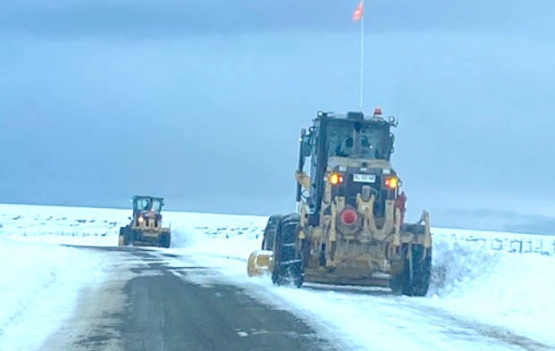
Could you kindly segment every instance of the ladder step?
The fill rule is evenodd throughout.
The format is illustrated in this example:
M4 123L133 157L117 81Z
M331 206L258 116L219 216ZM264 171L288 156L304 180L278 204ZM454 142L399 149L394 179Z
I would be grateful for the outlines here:
M295 263L299 263L303 260L297 259L293 260L292 260L281 262L280 261L280 265L287 265Z

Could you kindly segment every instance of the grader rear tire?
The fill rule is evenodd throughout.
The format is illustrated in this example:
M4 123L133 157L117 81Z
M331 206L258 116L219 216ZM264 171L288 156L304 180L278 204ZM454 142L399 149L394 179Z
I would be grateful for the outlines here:
M392 277L390 284L393 294L402 294L408 296L413 296L422 297L427 294L430 282L431 274L431 248L426 249L423 245L404 245L402 251L405 258L403 270L398 274ZM411 250L411 256L407 255L409 250Z
M119 243L123 246L127 246L133 243L134 239L134 234L132 229L126 226L127 227L121 227L119 233Z
M171 243L171 234L167 232L165 232L161 234L160 241L160 246L164 248L169 248Z

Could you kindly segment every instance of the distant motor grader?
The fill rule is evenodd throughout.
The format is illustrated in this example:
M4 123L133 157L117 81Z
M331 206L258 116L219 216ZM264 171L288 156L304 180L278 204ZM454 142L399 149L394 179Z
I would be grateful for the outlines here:
M257 276L269 273L274 284L280 285L293 284L299 288L304 282L344 285L389 287L395 293L411 296L423 296L427 294L430 281L432 250L429 215L425 210L417 223L411 224L404 223L406 196L399 190L402 184L390 161L394 148L394 136L390 130L398 124L394 117L383 119L381 109L376 108L372 117L359 112L349 112L345 115L319 112L311 129L301 131L299 162L296 173L297 187L296 197L297 209L296 213L285 215L274 215L269 218L264 233L261 249L253 252L248 259L248 276Z
M141 196L137 195L132 198L133 208L133 214L130 218L130 223L124 227L121 227L119 233L119 246L126 246L130 245L137 246L155 246L169 248L171 241L171 228L162 227L162 218L161 211L164 204L164 199L159 197L147 196Z

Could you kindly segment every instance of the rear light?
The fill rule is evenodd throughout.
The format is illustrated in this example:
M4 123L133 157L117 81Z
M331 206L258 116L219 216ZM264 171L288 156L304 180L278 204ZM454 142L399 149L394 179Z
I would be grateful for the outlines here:
M391 189L396 189L398 186L398 178L396 177L387 177L385 181L385 186Z
M332 173L329 177L329 182L333 185L337 185L343 183L344 179L343 175L339 173Z

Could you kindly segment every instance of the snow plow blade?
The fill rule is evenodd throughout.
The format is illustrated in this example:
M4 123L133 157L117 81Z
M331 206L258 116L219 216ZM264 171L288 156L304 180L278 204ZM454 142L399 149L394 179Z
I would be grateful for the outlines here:
M268 250L256 250L251 253L248 259L247 272L249 277L258 276L262 276L271 273L272 268L272 264L273 252Z

